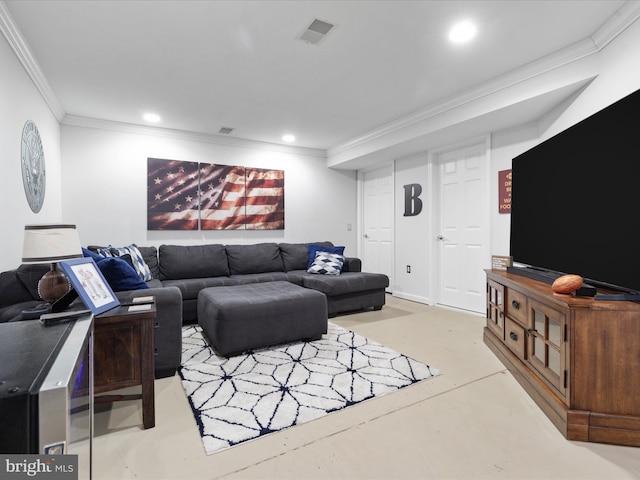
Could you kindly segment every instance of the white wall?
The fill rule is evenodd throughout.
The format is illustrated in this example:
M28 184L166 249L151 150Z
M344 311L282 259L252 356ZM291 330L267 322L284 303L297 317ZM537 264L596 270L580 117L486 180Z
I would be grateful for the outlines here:
M491 237L490 254L504 256L509 255L510 213L499 213L499 198L498 171L511 169L513 158L531 148L538 143L539 128L536 122L500 131L492 134L490 159L491 163L490 184L490 209Z
M52 113L2 35L0 36L0 170L0 249L3 253L0 257L0 272L16 267L21 263L23 234L25 224L61 222L63 219L61 213L60 146L60 130L58 121ZM21 138L23 126L27 120L32 120L37 126L41 139L45 158L46 176L46 186L44 203L39 213L33 213L28 205L23 187L21 165Z
M573 102L554 120L548 126L543 124L545 119L540 124L546 126L539 140L545 140L595 113L640 88L640 20L636 20L612 42L596 55L588 58L583 63L597 72L597 76ZM580 64L573 68L581 68Z
M394 296L424 303L429 303L428 298L429 266L428 259L430 258L427 241L433 220L431 200L432 194L429 190L429 176L427 155L425 152L396 160L394 177L395 183L395 204L394 208L395 220L394 224L395 234L395 275ZM421 184L423 193L419 197L422 201L422 211L416 216L404 216L404 185ZM407 265L411 266L411 273L407 273Z
M148 129L145 134L76 126L62 125L62 152L64 160L62 172L64 190L62 203L66 221L77 223L82 244L143 245L221 243L225 244L267 242L302 242L327 240L346 247L345 254L356 257L356 238L355 227L350 232L346 225L356 226L356 172L329 170L324 157L288 152L286 148L280 149L234 146L202 141L190 140L188 135L167 136L165 131ZM147 219L146 173L148 157L188 161L285 170L285 229L271 231L237 230L195 231L146 231Z
M533 122L518 124L516 119L513 127L491 132L490 171L490 209L491 237L490 254L495 255L509 255L510 215L498 213L498 171L511 168L512 159L536 145L640 88L640 22L636 21L600 52L534 78L521 87L534 91L542 85L565 84L570 81L596 77L588 85L538 120ZM407 183L428 183L428 167L429 152L425 151L395 160L396 233L395 238L396 287L394 295L429 304L430 294L426 275L429 269L425 238L429 235L431 225L434 221L431 209L426 205L421 215L413 218L402 217L403 201L403 185ZM411 264L412 274L406 274L406 264ZM422 199L430 197L425 187ZM465 141L463 137L456 141Z

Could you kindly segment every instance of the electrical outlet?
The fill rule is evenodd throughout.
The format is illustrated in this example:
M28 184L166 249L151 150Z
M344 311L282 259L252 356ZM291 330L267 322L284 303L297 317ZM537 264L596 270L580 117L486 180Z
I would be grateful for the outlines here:
M411 267L412 266L408 265L406 267L407 274L408 272L410 275L411 271Z

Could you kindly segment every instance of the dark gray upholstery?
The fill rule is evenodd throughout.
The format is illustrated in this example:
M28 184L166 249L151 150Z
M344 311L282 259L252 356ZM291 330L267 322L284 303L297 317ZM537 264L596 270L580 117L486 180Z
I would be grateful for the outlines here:
M46 264L24 264L15 269L0 273L0 309L19 303L26 302L38 302L43 303L39 296L37 289L37 284L44 274L50 269L50 265Z
M274 243L262 243L250 245L226 245L226 251L230 275L236 275L251 274L269 272L279 272L283 271L283 264L278 244Z
M161 245L159 249L160 279L182 279L216 277L229 275L229 269L224 245L216 244L211 244L207 245L186 246L168 245Z
M280 243L279 245L285 272L297 270L306 270L307 268L309 256L308 247L308 243ZM332 247L333 243L325 241L326 242L310 242L315 245L322 245Z
M379 289L385 289L389 284L389 280L387 276L382 274L358 272L343 272L339 275L330 275L304 274L302 278L304 287L317 290L329 296Z
M149 247L143 247L139 246L138 249L142 256L144 261L150 269L153 279L159 279L160 277L158 254L157 248L153 246Z
M361 259L346 256L342 275L328 275L308 274L306 270L308 261L308 245L312 243L318 245L334 246L330 241L302 243L264 243L244 245L206 245L199 248L191 246L171 246L161 245L157 254L160 265L160 278L163 286L174 286L180 289L183 299L183 323L192 323L197 321L197 296L202 289L217 286L227 286L285 280L300 286L315 289L327 294L329 315L366 308L380 309L385 302L384 290L388 285L388 278L383 275L368 277L375 274L361 273ZM202 257L208 253L212 254L211 247L216 247L215 256L219 255L223 248L227 259L228 274L202 277L203 272L207 267L199 266L200 262L211 261ZM188 270L195 264L200 270L197 275L188 276ZM377 289L377 295L368 296L361 293ZM226 263L219 256L216 263L220 265ZM303 283L305 277L313 277L307 284ZM356 297L352 303L348 301L350 294ZM169 268L162 266L165 261L171 262ZM141 250L144 256L148 253Z
M155 377L160 378L173 375L181 363L182 349L181 345L182 333L182 296L179 289L175 287L160 287L124 292L117 292L116 295L121 302L127 302L136 297L154 295L156 305L156 317L154 327L154 349Z
M191 279L169 280L163 280L161 285L170 286L174 286L181 290L183 302L183 323L192 323L197 321L197 301L198 293L203 289L211 287L240 285L250 283L258 283L274 281L290 280L285 272L268 272L267 273L240 275L235 275L227 277L197 278ZM302 285L301 279L297 284Z
M322 275L306 273L309 243L263 243L252 245L225 245L216 244L192 246L162 245L158 248L151 246L138 248L150 270L154 279L147 281L148 289L115 293L122 301L138 296L155 295L157 314L154 336L156 352L156 377L171 375L181 364L181 325L198 321L198 296L201 291L214 287L213 291L225 292L221 287L239 288L238 294L251 287L263 292L271 292L275 286L277 290L273 298L279 310L285 304L279 300L279 293L294 290L323 303L318 308L324 318L324 329L307 330L308 326L298 325L293 317L300 318L297 305L284 313L272 314L267 300L259 307L252 306L253 298L242 297L254 311L265 312L270 322L248 332L241 330L236 334L241 338L245 336L255 343L255 336L266 332L266 340L274 343L321 335L326 331L326 316L369 308L380 309L385 303L385 290L389 281L384 275L361 272L361 262L358 258L346 257L341 275ZM0 274L0 322L22 320L21 312L42 302L37 293L37 282L48 269L49 265L23 265L17 269ZM278 322L281 317L290 326L280 328ZM309 242L333 247L331 242ZM303 307L303 318L313 315ZM95 252L99 247L88 246Z
M183 323L182 310L182 296L180 290L174 287L166 287L157 279L152 279L146 283L151 288L139 290L118 292L114 293L121 302L130 301L134 297L151 295L155 297L157 314L154 327L154 344L155 374L156 378L172 375L180 365L181 359L181 328ZM46 265L22 265L16 269L0 273L0 322L22 320L22 311L43 303L37 293L37 284L42 276L50 267ZM152 253L150 249L155 251L155 247L141 247L147 249L147 253Z
M327 305L324 294L282 281L224 287L213 287L202 290L198 297L198 321L211 345L222 355L229 356L245 351L293 341L320 338L327 330Z

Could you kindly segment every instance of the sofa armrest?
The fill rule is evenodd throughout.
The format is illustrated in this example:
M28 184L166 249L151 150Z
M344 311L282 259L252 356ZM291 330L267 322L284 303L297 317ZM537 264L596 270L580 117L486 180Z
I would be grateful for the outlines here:
M359 258L351 257L346 257L345 260L343 267L343 271L352 272L361 272L362 264L361 260Z
M182 295L180 290L173 286L168 286L129 291L117 292L116 295L120 301L125 302L137 297L154 296L156 305L156 316L154 330L155 370L156 378L172 375L180 365L182 349Z

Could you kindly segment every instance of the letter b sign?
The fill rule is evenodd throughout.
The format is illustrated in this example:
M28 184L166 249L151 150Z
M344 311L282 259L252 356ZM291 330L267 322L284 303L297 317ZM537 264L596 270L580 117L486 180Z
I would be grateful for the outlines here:
M420 184L409 184L403 186L404 190L405 206L404 212L404 216L415 216L421 213L422 208L423 204L421 199L419 197L422 192L422 188Z

